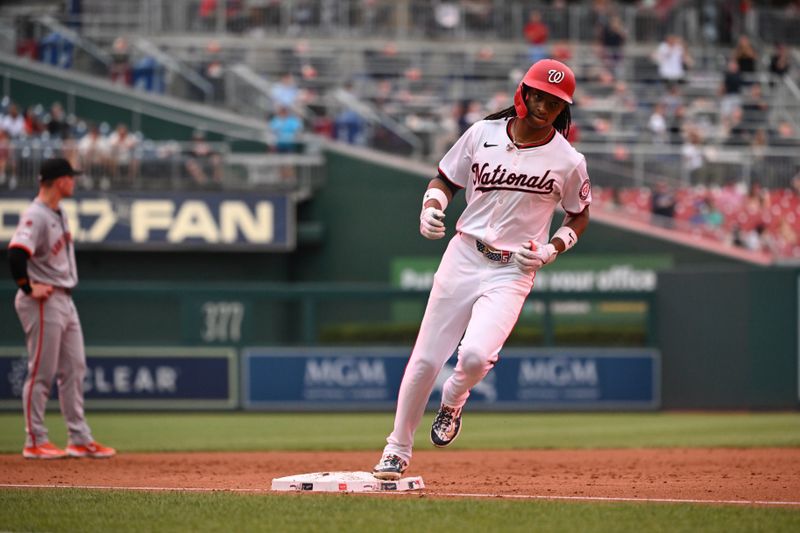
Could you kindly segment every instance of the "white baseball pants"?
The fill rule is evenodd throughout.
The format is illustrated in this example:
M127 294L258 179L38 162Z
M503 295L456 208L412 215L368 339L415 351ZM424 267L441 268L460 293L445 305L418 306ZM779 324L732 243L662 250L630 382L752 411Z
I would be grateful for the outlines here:
M505 263L492 261L476 250L475 239L458 233L450 242L437 271L417 339L404 374L399 392L394 429L388 438L384 453L396 454L407 461L411 459L414 435L423 415L438 374L452 354L458 348L457 364L454 373L444 384L442 399L444 404L453 407L462 407L469 396L471 388L482 380L497 361L499 352L517 321L523 305L532 287L534 275L520 271L513 262Z

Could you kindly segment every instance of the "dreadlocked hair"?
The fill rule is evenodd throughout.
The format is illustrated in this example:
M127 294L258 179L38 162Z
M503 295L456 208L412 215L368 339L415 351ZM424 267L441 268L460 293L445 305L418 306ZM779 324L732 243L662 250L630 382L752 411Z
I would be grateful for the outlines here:
M553 126L562 136L566 138L568 136L571 125L571 115L570 106L571 105L567 104L562 111L553 122Z
M516 111L514 105L509 107L502 110L486 116L484 120L496 120L504 118L510 118L516 116Z
M566 138L568 136L571 125L571 115L570 106L568 103L556 118L553 123L553 127L563 136ZM484 120L495 120L516 117L517 115L515 106L513 105L502 110L486 116ZM523 98L525 97L528 89L527 85L523 85Z

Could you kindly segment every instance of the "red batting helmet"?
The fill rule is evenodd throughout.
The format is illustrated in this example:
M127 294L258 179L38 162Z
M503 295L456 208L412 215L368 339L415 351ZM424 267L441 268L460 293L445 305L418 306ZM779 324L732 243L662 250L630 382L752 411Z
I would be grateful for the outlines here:
M576 84L574 73L568 66L556 60L550 59L543 59L532 65L518 86L514 98L515 109L519 118L525 117L528 113L522 94L523 85L543 91L559 98L571 104Z

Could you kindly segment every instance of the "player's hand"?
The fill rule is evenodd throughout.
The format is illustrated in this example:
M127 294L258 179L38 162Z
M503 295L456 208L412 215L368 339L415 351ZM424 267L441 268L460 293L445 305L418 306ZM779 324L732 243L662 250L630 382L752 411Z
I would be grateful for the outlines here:
M53 287L49 285L37 283L31 282L31 290L30 297L43 300L48 298L53 292Z
M420 232L423 237L433 240L443 238L445 235L445 226L443 221L445 217L444 212L433 207L427 207L421 212L420 219Z
M522 244L519 249L515 251L513 258L514 262L520 270L526 273L531 273L536 271L546 264L550 263L555 260L557 253L555 247L550 243L542 244L532 240Z

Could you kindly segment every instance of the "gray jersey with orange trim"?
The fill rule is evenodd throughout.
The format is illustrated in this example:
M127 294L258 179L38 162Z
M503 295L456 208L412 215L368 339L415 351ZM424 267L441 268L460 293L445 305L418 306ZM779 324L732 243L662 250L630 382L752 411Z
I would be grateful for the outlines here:
M25 333L28 356L28 372L23 389L23 407L26 429L26 447L37 446L49 440L44 418L47 401L54 380L58 375L60 404L67 426L70 443L83 445L93 440L83 409L83 384L86 368L83 334L77 310L68 290L76 286L78 279L73 242L63 210L54 210L36 198L25 211L8 247L26 250L30 255L27 265L29 280L58 287L47 298L36 299L19 289L15 299L15 308Z
M28 275L31 281L66 288L73 288L78 284L78 278L73 241L66 216L62 210L55 211L36 198L23 213L8 248L20 248L27 251L30 256L28 263Z

